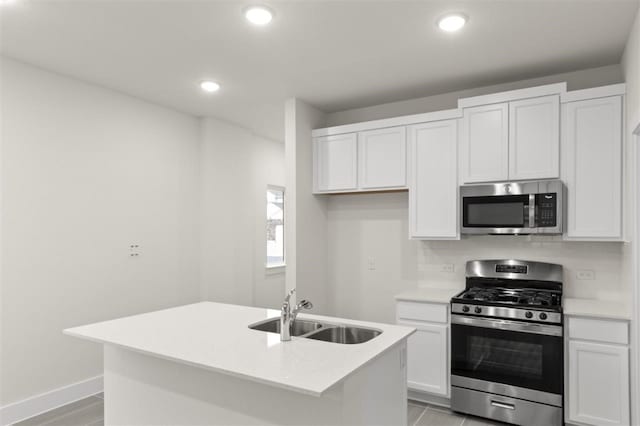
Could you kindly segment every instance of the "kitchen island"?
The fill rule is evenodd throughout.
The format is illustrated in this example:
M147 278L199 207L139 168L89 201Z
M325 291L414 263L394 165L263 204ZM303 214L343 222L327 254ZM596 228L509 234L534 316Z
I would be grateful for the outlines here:
M406 359L406 341L414 328L310 315L300 315L298 320L312 320L327 324L340 324L379 330L380 334L365 343L344 344L293 336L291 341L281 343L279 334L248 328L253 324L279 316L280 311L208 302L193 304L64 330L64 334L104 344L105 425L137 424L222 425L238 424L325 425L405 425L407 412Z

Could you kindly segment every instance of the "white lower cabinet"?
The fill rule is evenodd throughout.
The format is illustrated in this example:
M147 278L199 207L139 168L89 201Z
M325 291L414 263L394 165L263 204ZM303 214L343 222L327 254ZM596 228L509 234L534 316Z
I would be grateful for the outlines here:
M408 340L408 368L407 372L409 388L444 396L448 396L448 360L446 356L448 340L447 336L448 327L444 325L419 324L403 323L407 325L412 325L418 329Z
M568 406L566 412L567 422L588 425L630 425L629 347L625 344L616 344L611 342L619 342L620 331L628 333L628 323L621 321L612 321L577 318L569 318L569 325L567 397L565 399ZM608 329L609 333L601 332ZM593 331L589 335L588 330Z
M408 389L448 398L450 394L449 332L448 317L448 305L412 302L399 302L397 312L397 324L414 327L418 330L409 337L407 347L407 375ZM444 318L445 322L440 322Z

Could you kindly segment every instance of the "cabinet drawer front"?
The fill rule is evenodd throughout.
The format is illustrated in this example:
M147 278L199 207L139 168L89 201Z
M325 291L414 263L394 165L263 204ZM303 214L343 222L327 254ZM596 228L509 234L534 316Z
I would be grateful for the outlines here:
M449 304L443 304L421 303L407 302L398 302L397 307L397 316L399 320L410 320L431 322L446 323L448 322L448 318Z
M575 339L595 341L610 343L623 344L625 345L629 343L629 338L628 323L624 321L605 320L586 318L569 318L568 329L568 334L570 339Z

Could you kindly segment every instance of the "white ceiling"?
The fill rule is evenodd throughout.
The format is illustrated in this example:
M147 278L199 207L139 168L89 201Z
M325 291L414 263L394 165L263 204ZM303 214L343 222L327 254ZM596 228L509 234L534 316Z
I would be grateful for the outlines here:
M241 16L246 1L122 1L114 0L52 1L18 0L1 8L1 51L4 55L117 90L198 116L215 116L244 125L265 136L283 140L284 100L295 96L329 112L597 66L619 63L638 5L638 0L559 0L379 1L266 1L277 13L269 27L253 27ZM446 11L462 11L471 18L467 26L458 34L442 34L435 25L436 18ZM215 95L203 95L197 85L205 77L221 82L222 90Z

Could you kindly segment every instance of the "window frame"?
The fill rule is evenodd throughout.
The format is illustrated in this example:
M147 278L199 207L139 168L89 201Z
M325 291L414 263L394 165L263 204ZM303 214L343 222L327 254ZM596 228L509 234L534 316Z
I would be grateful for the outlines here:
M279 263L269 264L268 259L267 244L268 240L266 238L267 224L266 222L267 218L265 218L265 243L264 247L265 251L264 253L265 259L264 263L267 274L275 274L284 272L286 265L286 243L285 245L286 223L285 211L286 201L286 189L284 186L268 184L266 187L265 196L270 191L277 191L282 192L283 196L283 243L283 262ZM268 206L268 200L267 203Z

